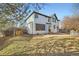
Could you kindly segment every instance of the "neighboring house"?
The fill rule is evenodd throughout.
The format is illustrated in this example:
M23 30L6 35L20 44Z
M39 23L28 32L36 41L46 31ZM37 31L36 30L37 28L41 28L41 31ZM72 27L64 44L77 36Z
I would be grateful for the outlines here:
M37 12L33 11L26 19L24 23L22 24L27 30L29 34L39 34L52 33L57 33L59 30L59 21L55 13L53 16L48 16Z

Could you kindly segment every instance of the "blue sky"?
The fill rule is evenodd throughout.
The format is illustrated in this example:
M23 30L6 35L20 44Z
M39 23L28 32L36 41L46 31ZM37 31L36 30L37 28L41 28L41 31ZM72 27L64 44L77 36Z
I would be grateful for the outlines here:
M43 14L50 15L54 13L56 13L59 19L59 20L63 20L63 17L66 16L71 16L72 14L72 8L73 4L71 3L52 3L48 4L45 6L44 7L42 10L39 11L43 13Z

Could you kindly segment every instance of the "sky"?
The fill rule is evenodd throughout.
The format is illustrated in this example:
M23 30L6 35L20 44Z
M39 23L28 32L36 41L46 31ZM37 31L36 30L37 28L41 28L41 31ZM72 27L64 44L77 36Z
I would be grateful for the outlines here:
M57 16L59 20L63 20L64 16L71 16L72 14L72 8L73 4L71 3L52 3L45 5L44 8L41 9L40 12L47 15L51 15L55 13L56 13Z

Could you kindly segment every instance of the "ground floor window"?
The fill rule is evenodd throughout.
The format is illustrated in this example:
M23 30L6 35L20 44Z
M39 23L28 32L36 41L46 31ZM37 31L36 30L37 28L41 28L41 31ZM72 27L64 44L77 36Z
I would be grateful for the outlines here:
M59 30L59 27L57 25L57 30Z
M36 31L44 31L45 29L45 24L36 24Z
M53 28L55 29L56 27L54 24Z

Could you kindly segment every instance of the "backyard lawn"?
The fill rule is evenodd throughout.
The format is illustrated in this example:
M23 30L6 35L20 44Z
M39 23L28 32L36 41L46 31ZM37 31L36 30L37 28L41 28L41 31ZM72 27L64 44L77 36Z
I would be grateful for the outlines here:
M15 55L20 56L18 55L22 56L35 55L39 56L37 55L50 55L48 56L55 55L79 55L79 37L72 36L68 35L37 35L31 36L33 35L29 35L27 36L20 36L12 37L0 38L0 55L10 55L14 56Z

